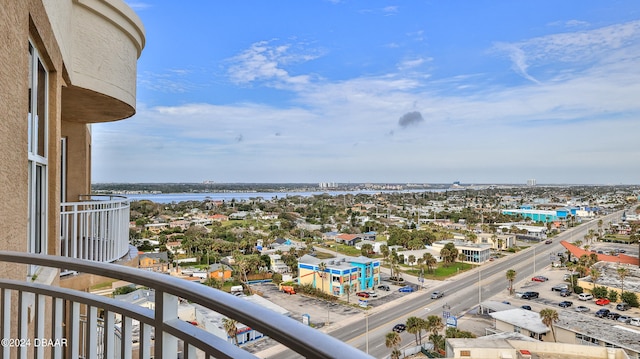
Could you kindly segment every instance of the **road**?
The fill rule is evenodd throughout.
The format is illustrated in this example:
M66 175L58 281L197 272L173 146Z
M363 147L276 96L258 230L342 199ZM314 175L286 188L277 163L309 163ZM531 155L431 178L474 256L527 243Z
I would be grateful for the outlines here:
M534 273L551 264L552 257L557 260L557 252L565 251L559 241L583 240L589 229L597 230L598 219L602 219L605 225L610 221L618 221L624 211L619 211L582 224L564 232L554 238L552 244L537 243L523 251L513 254L459 275L452 279L444 281L428 290L410 294L389 306L384 305L384 310L373 310L365 320L365 315L327 333L364 351L377 358L387 357L391 352L385 345L385 335L398 323L404 323L408 317L413 316L442 315L444 310L456 316L460 316L475 307L481 302L497 294L507 287L506 272L510 268L517 272L516 282L534 275ZM272 358L299 358L302 356L288 350L269 357ZM415 341L415 336L404 331L401 335L403 346ZM446 295L442 298L435 300L430 299L430 293L435 290L444 290Z

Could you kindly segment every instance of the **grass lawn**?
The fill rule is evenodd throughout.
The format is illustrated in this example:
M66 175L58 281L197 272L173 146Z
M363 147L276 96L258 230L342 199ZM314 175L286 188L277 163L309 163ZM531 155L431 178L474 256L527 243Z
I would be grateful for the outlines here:
M335 254L328 253L324 252L316 251L316 258L320 259L324 259L335 258Z
M448 267L443 267L442 263L438 263L438 267L434 271L433 273L429 273L425 270L424 275L426 279L443 280L456 275L460 273L470 269L474 267L473 265L467 263L455 262L456 263L449 264ZM421 275L420 274L420 270L416 268L404 271L407 273L417 276Z

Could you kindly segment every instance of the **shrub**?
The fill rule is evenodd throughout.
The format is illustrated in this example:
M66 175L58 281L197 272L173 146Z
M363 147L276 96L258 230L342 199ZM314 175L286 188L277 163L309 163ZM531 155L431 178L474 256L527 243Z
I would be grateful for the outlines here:
M606 287L602 286L597 286L594 288L592 293L595 298L603 298L608 297L608 290Z
M612 302L616 302L618 299L618 292L614 290L609 290L609 292L607 298Z
M576 294L580 294L584 292L584 289L583 288L579 286L575 286L573 289Z
M636 293L632 292L623 292L621 296L621 300L624 302L628 303L630 307L639 307L638 297L637 297Z

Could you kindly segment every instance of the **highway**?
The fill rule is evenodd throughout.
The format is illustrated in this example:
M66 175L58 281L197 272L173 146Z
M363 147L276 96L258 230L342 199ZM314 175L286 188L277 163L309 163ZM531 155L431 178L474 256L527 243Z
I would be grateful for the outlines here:
M559 244L563 240L571 241L582 240L589 229L598 230L597 223L601 218L605 226L609 221L615 222L621 219L623 210L595 219L568 230L553 238L553 244L537 243L526 249L517 253L508 255L495 261L461 274L450 280L446 280L425 290L409 294L410 298L403 297L390 306L385 305L385 310L372 310L367 319L363 316L333 330L329 334L364 351L377 358L387 357L391 352L385 345L385 335L398 323L404 323L409 316L425 317L429 315L442 316L445 304L452 315L459 316L478 306L480 302L497 294L507 287L506 271L513 268L517 273L516 282L533 276L535 272L551 264L551 258L557 259L557 253L566 250ZM415 336L406 332L401 333L403 347L409 344L415 344ZM298 354L288 350L272 356L272 358L301 358ZM436 290L444 290L446 295L442 298L435 300L430 299L430 293ZM368 320L368 332L366 329Z

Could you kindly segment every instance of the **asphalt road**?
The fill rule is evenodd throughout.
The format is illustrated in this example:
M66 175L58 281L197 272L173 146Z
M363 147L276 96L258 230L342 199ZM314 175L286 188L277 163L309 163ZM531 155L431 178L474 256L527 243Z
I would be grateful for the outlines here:
M327 333L362 350L377 358L387 357L391 352L385 345L385 335L398 323L404 323L409 316L442 315L445 310L456 316L460 316L477 306L480 302L493 296L505 289L508 284L506 278L506 271L513 268L517 273L516 282L528 277L532 277L536 272L551 264L551 259L560 251L565 252L564 248L560 245L560 241L582 240L589 229L597 230L597 219L602 219L605 224L611 221L618 221L622 214L622 210L580 225L564 232L554 238L552 244L537 243L523 251L507 256L478 268L464 273L424 291L409 294L395 302L374 309L366 318L362 315L350 322ZM270 356L269 358L300 358L300 354L288 350ZM415 341L414 335L405 332L401 334L403 347ZM430 299L430 293L435 290L445 290L445 297L435 300Z

